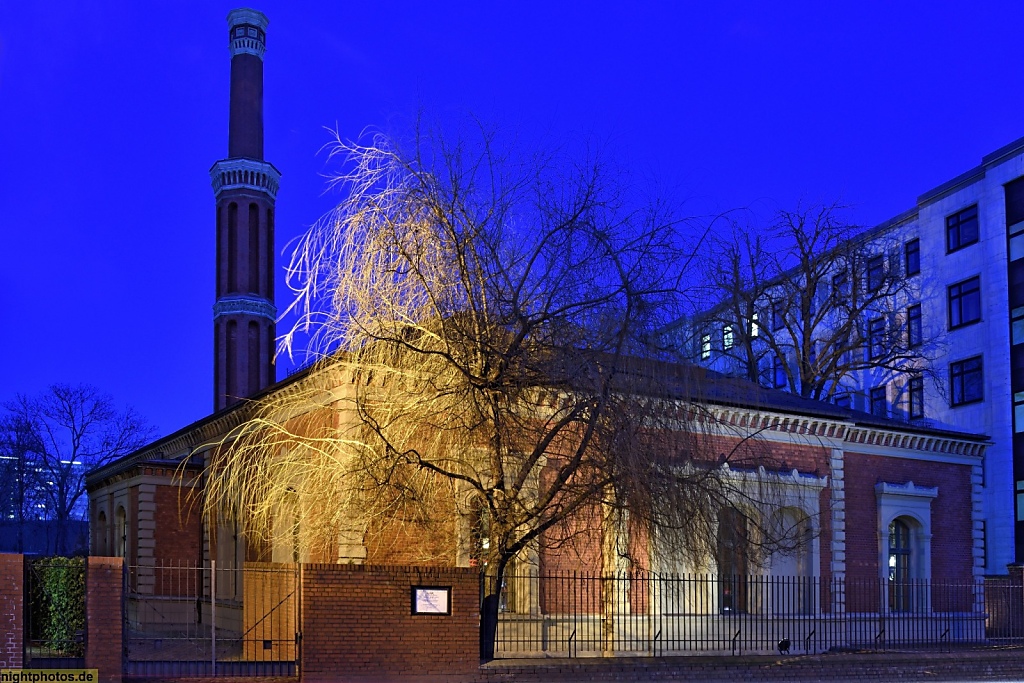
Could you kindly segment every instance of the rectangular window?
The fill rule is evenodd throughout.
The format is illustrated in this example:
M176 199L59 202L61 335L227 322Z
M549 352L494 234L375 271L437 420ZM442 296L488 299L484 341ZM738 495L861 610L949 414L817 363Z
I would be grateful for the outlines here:
M750 337L755 338L759 336L759 331L758 314L755 310L752 314L750 321Z
M920 274L920 246L919 239L914 239L905 243L904 248L904 257L905 275L909 277Z
M1005 191L1006 224L1008 228L1018 223L1024 221L1024 177L1020 177L1004 185Z
M870 361L882 357L885 352L885 318L877 318L869 321L867 346Z
M977 204L946 217L946 228L947 254L977 242L979 238L979 230Z
M867 264L867 287L869 291L874 292L881 288L884 281L884 256L878 255L868 259Z
M726 325L723 329L723 349L728 350L732 348L734 344L734 333L732 325Z
M923 340L922 323L922 309L920 303L907 308L907 343L909 348L913 348L921 345Z
M710 358L711 352L711 334L704 334L701 336L700 351L700 356L701 360L706 360Z
M948 287L948 305L949 329L955 329L979 321L981 316L980 278L977 276Z
M776 388L785 388L787 381L785 367L783 360L776 355L773 360L773 386Z
M772 327L773 331L781 330L785 324L785 306L783 302L774 302L772 306Z
M837 303L844 301L849 296L849 282L847 272L842 272L832 276L832 299Z
M981 355L972 358L950 364L950 398L952 406L957 406L982 401L984 397L983 392L983 367Z
M924 417L924 380L922 376L917 375L910 378L908 384L908 415L910 419L919 419Z
M881 417L888 417L887 394L885 384L871 389L870 390L870 412L874 415Z

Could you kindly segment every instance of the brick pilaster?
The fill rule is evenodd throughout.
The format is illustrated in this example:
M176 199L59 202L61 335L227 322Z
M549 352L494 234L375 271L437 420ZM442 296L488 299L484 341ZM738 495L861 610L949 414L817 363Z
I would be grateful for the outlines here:
M24 593L24 557L20 554L0 554L0 668L19 668L23 667L24 647L23 609Z
M87 628L85 662L86 668L98 669L100 683L122 683L122 608L123 558L107 557L89 557L86 575L86 612Z

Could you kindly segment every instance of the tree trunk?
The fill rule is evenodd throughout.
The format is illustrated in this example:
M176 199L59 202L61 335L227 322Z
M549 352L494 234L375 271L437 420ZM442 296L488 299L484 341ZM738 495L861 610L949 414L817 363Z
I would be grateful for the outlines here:
M485 564L482 576L482 595L480 621L480 656L483 661L489 661L494 659L502 582L505 566L507 561L503 559L489 561Z
M621 513L614 504L615 494L609 486L605 493L605 500L610 502L602 503L602 534L601 545L602 567L601 594L602 612L602 654L606 657L614 656L616 600L617 594L616 584L619 559L619 537Z

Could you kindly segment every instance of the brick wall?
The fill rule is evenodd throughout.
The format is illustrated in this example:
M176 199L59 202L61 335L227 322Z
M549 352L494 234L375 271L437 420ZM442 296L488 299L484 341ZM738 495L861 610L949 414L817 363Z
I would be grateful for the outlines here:
M936 581L953 580L969 580L973 578L971 475L970 466L862 454L847 452L845 467L846 527L846 548L847 578L852 579L878 579L879 575L878 504L874 485L880 482L903 484L912 481L920 487L938 487L938 497L931 502L931 578Z
M100 683L122 683L122 622L121 607L122 601L123 559L112 557L89 557L86 576L86 615L87 623L85 667L98 669Z
M0 668L21 668L23 664L23 629L24 559L22 554L0 554Z
M202 562L201 547L200 511L198 502L189 498L192 489L181 487L172 479L167 485L156 486L154 493L155 513L155 522L153 526L154 543L154 558L157 564L183 562L198 563Z
M461 568L420 568L362 565L307 564L302 566L302 675L304 681L327 681L354 678L381 678L409 675L466 675L477 672L479 664L479 588L477 570ZM414 585L451 586L451 615L411 615L410 587Z

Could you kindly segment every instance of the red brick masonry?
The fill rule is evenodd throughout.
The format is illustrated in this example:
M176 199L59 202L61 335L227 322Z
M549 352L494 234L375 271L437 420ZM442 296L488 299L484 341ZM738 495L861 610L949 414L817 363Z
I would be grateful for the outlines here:
M306 564L302 566L302 678L304 682L337 681L360 677L378 677L382 680L412 675L441 676L463 676L477 673L479 664L479 587L477 570L466 568L401 567L362 565ZM451 587L451 615L412 615L410 588L415 585Z
M23 664L23 601L24 560L21 554L0 554L0 668L21 668Z
M123 577L123 559L112 557L89 557L86 576L86 614L87 626L85 664L86 668L98 669L99 683L122 683L122 617L121 612Z

